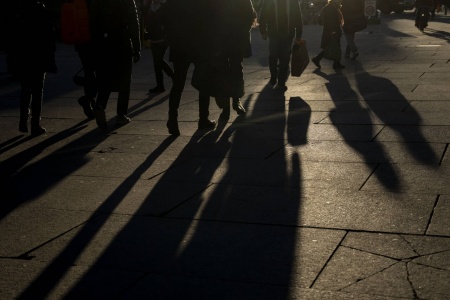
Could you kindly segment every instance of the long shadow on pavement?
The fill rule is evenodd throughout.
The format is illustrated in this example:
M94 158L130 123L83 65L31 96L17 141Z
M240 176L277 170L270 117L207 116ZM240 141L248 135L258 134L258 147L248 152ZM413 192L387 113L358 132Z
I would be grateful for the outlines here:
M317 69L315 73L328 80L326 86L332 99L335 104L335 108L331 111L329 116L331 121L338 130L346 142L361 155L368 167L374 170L381 164L385 164L389 177L379 176L378 179L389 191L397 191L400 187L400 179L393 167L390 163L385 150L381 143L374 140L375 135L373 123L369 110L363 107L360 102L356 93L352 88L348 79L343 73L335 73L328 75ZM354 126L347 126L350 124Z
M298 227L302 191L300 157L296 153L288 159L285 152L286 108L285 96L267 88L259 96L255 105L255 112L265 101L271 101L279 110L271 116L263 111L247 117L243 121L239 118L225 130L222 123L213 131L203 135L195 134L178 156L171 167L156 180L154 187L133 216L122 216L124 224L118 231L113 230L98 258L66 296L71 299L88 294L92 297L103 297L117 296L107 278L94 278L98 270L127 270L131 272L140 272L141 277L124 288L119 296L130 298L212 297L220 294L238 298L259 295L263 298L272 297L283 299L288 297L293 273L297 276L301 269L296 263L300 237ZM87 246L100 241L92 239L97 235L108 232L107 216L100 216L101 220L86 224L56 258L27 289L21 296L45 296L53 289L83 251L92 251ZM145 162L120 186L126 190L150 164ZM119 201L125 194L121 192L108 198L106 203ZM291 115L290 120L294 125L296 116L305 117L303 113ZM195 190L186 190L186 185L195 186ZM307 125L301 125L298 130L307 130Z
M386 78L372 75L366 71L360 62L356 60L355 65L355 76L358 89L366 104L377 117L386 125L397 132L403 139L408 150L413 157L419 162L426 165L433 165L437 166L439 159L429 144L421 131L420 127L422 119L417 111L413 107L409 105L409 102L392 81ZM400 107L408 108L408 110L393 113L381 105L380 99L398 102Z

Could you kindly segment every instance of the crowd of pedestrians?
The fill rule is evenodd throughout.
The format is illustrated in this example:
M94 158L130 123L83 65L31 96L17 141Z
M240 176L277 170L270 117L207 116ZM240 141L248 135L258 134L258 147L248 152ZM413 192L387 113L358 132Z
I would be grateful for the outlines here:
M209 109L211 96L222 110L219 120L229 120L231 107L239 115L245 115L246 111L240 100L244 93L243 59L252 56L250 30L258 24L262 39L268 40L270 77L269 84L282 91L287 90L286 82L288 78L292 42L301 40L303 29L301 8L298 0L257 0L256 10L251 0L234 0L220 1L198 0L193 2L184 0L87 0L91 37L90 42L74 45L84 70L84 95L77 100L87 118L95 119L99 128L108 128L105 112L111 92L118 92L116 124L120 126L129 123L130 119L127 115L130 93L132 65L140 60L142 37L150 41L156 84L149 89L149 93L161 93L165 91L164 76L173 83L169 94L167 127L170 134L179 136L178 111L190 65L195 65L191 84L199 92L199 129L215 128L216 122L209 119ZM46 72L56 72L55 55L55 30L41 0L17 0L11 8L19 14L11 14L11 22L21 26L14 26L7 40L8 70L18 78L21 85L19 130L27 133L31 108L31 135L39 135L46 131L40 124L43 90ZM341 0L329 0L329 4L322 11L324 22L322 41L323 49L331 39L340 40L342 26L360 13L361 5L355 6L360 0L346 0L341 12ZM353 32L344 26L344 31L348 43L346 56L355 59L358 55ZM311 60L319 68L322 52ZM336 69L344 68L337 59L332 66ZM31 42L23 38L25 35L37 41ZM34 46L33 51L27 51L30 43ZM167 49L170 63L165 60ZM344 10L349 7L358 7L352 10Z

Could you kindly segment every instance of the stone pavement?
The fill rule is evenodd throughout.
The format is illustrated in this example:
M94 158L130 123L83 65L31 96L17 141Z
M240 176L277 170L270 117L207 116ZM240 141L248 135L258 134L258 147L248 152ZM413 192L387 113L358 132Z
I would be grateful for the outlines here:
M450 84L450 17L439 13L424 34L413 26L412 12L382 16L381 25L372 25L356 35L361 54L356 61L343 60L346 69L336 74L329 61L322 61L322 69L317 71L311 63L301 78L289 78L287 93L272 90L268 85L267 42L262 41L256 30L253 35L253 57L245 61L246 94L242 100L249 113L244 117L233 115L227 124L220 123L213 131L197 131L198 93L187 83L180 109L180 137L168 136L166 125L168 92L148 96L147 91L155 83L150 51L145 48L142 59L134 68L130 108L131 123L119 128L114 126L115 98L111 99L107 112L110 121L108 131L98 129L94 121L87 121L76 101L83 91L70 81L80 65L72 46L58 44L59 74L47 76L42 123L49 133L35 138L18 133L18 85L3 72L0 81L0 172L1 176L0 213L0 299L284 299L450 299ZM321 26L309 25L303 29L310 56L319 53ZM211 102L211 117L217 119L221 111ZM5 56L2 52L1 71L5 72Z

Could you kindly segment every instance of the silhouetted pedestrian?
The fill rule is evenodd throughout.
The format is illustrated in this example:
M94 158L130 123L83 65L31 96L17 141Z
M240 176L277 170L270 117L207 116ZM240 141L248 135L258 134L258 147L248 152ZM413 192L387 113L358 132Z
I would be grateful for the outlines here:
M341 12L343 16L344 22L343 30L347 43L345 54L345 58L351 58L353 61L359 54L358 49L355 42L355 33L367 27L367 20L364 14L365 5L364 2L366 0L342 0Z
M124 125L130 122L130 118L127 115L130 93L130 89L132 69L132 62L138 62L140 59L140 32L138 16L134 0L92 0L90 20L91 20L91 31L96 53L97 67L97 71L98 93L94 110L97 124L100 128L107 128L105 111L110 95L112 91L118 91L116 125Z
M55 37L54 30L49 13L42 2L35 0L17 0L17 2L10 3L11 7L8 17L9 28L8 32L6 49L7 55L8 71L19 79L21 88L20 101L20 112L19 131L24 132L28 132L28 121L31 107L31 135L39 135L47 132L40 124L43 96L43 92L46 72L55 73L57 72L55 61Z
M184 0L167 0L166 6L167 12L167 17L165 24L167 39L170 49L169 60L173 62L174 73L173 78L173 85L169 97L169 108L167 126L169 133L173 135L179 135L180 133L178 126L178 110L185 84L188 70L191 64L194 63L196 68L203 64L211 50L207 46L216 43L210 40L214 32L213 24L214 14L214 3L206 0L196 0L195 3ZM206 91L199 90L199 114L198 129L214 128L216 123L212 120L209 120L209 109L210 97Z
M269 37L269 67L271 76L269 83L282 91L287 90L286 83L288 76L291 51L294 37L299 41L302 36L302 17L299 0L263 0L262 7L259 18L259 26L262 37L265 41Z
M174 73L171 67L164 59L165 54L168 47L167 45L163 23L163 19L165 16L165 0L153 0L146 6L147 8L144 18L145 27L147 32L147 37L152 45L150 47L153 59L154 70L156 78L156 87L149 89L149 93L161 93L165 91L163 76L163 70L168 77L172 78Z
M316 56L312 58L312 62L319 68L321 68L320 64L320 60L324 57L325 51L327 47L332 41L337 43L340 48L340 39L342 35L342 31L343 17L340 11L341 4L341 0L329 0L328 3L321 11L320 17L323 21L323 27L321 43L321 48L325 50L323 50ZM340 59L337 60L334 60L333 65L333 69L342 69L346 67L340 63Z
M228 78L226 83L229 88L228 95L224 95L216 96L217 103L223 110L220 116L221 120L228 120L230 116L230 96L232 99L232 106L238 115L245 115L246 111L239 100L245 94L244 86L243 59L252 56L250 30L255 23L256 19L256 13L250 0L228 0L223 4L218 26L219 43L218 58L227 68Z

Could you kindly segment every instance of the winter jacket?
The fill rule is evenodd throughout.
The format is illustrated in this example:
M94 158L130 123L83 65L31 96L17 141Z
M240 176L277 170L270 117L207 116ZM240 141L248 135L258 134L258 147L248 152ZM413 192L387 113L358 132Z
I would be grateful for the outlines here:
M90 28L93 41L99 49L104 49L103 45L108 45L109 51L127 54L131 56L135 53L140 53L140 29L138 16L134 0L92 0L90 7Z
M352 25L356 22L360 22L365 19L364 10L364 0L342 0L341 4L341 8L340 10L342 14L344 20L344 24L343 28L345 32L354 32ZM367 22L366 25L367 27Z
M256 13L250 0L229 0L224 2L220 16L216 21L219 37L220 35L219 47L225 52L234 54L241 57L251 57L251 43L250 30L256 18Z
M166 36L163 24L163 22L165 15L165 3L161 2L160 6L157 10L153 11L149 5L144 16L144 22L146 30L148 35L148 39L152 42L161 42L165 40Z
M321 49L325 49L333 37L338 41L339 41L342 34L341 25L342 27L343 18L341 13L337 4L331 2L324 7L321 12L321 18L323 18L323 29L321 41Z
M219 5L214 1L206 0L197 0L193 1L179 0L166 0L166 17L163 23L166 29L167 41L170 48L170 60L172 61L180 59L192 62L200 60L207 60L209 55L213 52L212 47L217 44L217 36L215 30L217 29L214 25L218 15L218 9Z
M55 34L50 15L43 4L38 1L19 1L15 2L8 17L9 28L6 39L7 64L8 71L13 74L20 77L20 74L32 71L37 72L47 72L56 73L57 70L55 62Z
M274 37L301 38L302 34L302 18L299 0L264 0L260 14L259 21L259 26L261 34L267 34L269 38ZM280 32L280 26L282 22L286 23L288 28L287 32ZM281 6L281 1L286 1L286 12L277 9Z

